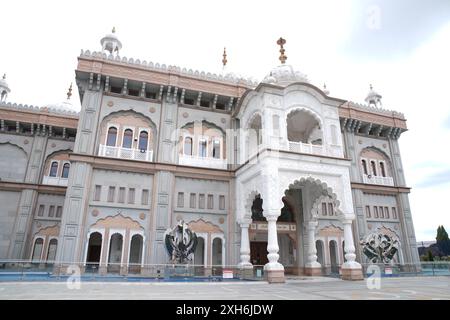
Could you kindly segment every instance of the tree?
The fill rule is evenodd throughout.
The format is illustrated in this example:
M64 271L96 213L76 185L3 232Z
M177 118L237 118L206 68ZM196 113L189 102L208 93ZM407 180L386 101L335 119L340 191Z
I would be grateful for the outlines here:
M437 232L436 240L437 242L444 241L448 241L449 239L448 234L445 229L443 225L442 225L438 227Z
M440 225L437 230L436 243L439 250L442 255L450 255L450 240L446 231L443 225Z
M434 260L433 257L432 251L430 250L428 250L427 255L427 260L431 262Z

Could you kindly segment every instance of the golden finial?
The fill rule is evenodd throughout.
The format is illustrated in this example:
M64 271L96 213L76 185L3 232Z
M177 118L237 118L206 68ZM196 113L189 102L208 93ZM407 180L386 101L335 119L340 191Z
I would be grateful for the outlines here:
M277 43L280 47L280 54L281 52L279 59L280 60L283 65L287 59L287 56L283 53L285 53L285 50L283 46L286 42L286 40L281 37L280 37L277 42Z
M115 27L113 27L112 32L113 33L115 33L116 30Z
M223 57L222 61L223 65L223 67L225 67L227 63L227 57L226 48L224 47Z
M70 100L70 98L72 94L72 82L67 93L67 100Z

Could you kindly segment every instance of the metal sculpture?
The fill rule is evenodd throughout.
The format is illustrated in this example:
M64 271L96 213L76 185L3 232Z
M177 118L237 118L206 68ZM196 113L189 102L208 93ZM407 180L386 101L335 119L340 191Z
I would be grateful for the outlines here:
M193 260L194 254L197 244L197 236L193 231L189 229L188 225L182 220L172 229L167 229L164 235L166 249L172 263L184 264L189 262Z
M397 252L399 247L399 240L394 236L390 236L385 234L379 233L371 233L364 239L359 243L363 246L363 252L369 260L373 263L389 263Z

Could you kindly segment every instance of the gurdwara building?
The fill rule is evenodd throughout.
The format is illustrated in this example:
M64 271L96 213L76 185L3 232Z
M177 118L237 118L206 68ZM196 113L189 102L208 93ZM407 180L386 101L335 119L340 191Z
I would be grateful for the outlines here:
M223 268L253 269L260 265L271 282L283 281L285 274L313 275L339 273L345 279L360 279L369 260L360 242L371 234L387 236L399 249L388 262L400 268L409 268L419 263L413 224L398 142L400 135L407 130L404 114L382 108L381 97L371 86L364 105L334 97L325 89L313 85L305 75L286 63L283 39L279 39L281 64L273 68L260 84L225 72L218 75L119 56L121 43L114 31L101 39L101 52L81 51L75 73L82 111L74 111L69 92L67 100L61 103L37 107L6 102L10 90L4 76L0 83L0 259L12 261L38 261L64 267L73 264L101 273L142 274L155 272L155 267L169 263L164 237L165 231L183 221L196 233L198 241L192 263L206 273Z

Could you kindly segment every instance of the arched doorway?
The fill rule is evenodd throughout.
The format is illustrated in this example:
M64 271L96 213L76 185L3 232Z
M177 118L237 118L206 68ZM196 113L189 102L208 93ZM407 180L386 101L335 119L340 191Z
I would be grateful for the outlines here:
M339 273L338 254L338 248L337 244L335 240L331 240L329 243L330 261L331 273Z
M141 269L142 261L143 241L143 238L141 234L136 234L132 236L130 244L129 263L129 269L128 269L130 273L140 273Z
M204 255L205 257L205 241L203 237L198 237L197 240L197 245L194 254L194 262L195 266L202 267L204 266L205 262Z
M91 268L93 267L98 268L100 261L102 245L102 234L98 232L95 232L90 234L86 259L86 264L87 268Z
M194 254L194 275L197 276L203 276L205 272L205 239L202 237L198 236L197 239L197 245Z
M120 270L120 266L122 259L123 237L120 233L116 233L111 236L110 241L109 247L108 262L108 272L119 272Z
M220 238L216 238L213 240L212 247L212 264L215 266L222 266L223 263L222 258L222 239Z
M316 248L318 260L319 263L323 266L325 265L324 256L324 250L323 241L321 240L317 240L316 243Z

